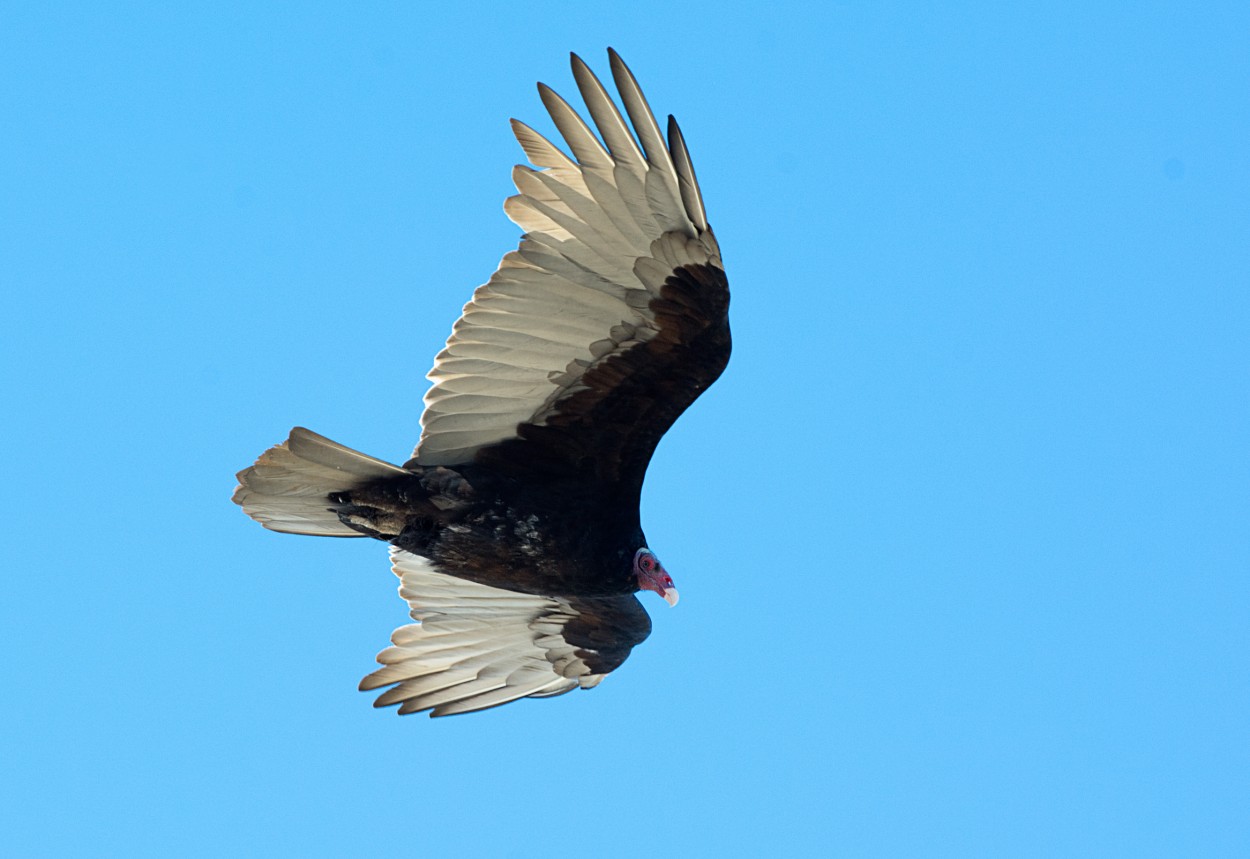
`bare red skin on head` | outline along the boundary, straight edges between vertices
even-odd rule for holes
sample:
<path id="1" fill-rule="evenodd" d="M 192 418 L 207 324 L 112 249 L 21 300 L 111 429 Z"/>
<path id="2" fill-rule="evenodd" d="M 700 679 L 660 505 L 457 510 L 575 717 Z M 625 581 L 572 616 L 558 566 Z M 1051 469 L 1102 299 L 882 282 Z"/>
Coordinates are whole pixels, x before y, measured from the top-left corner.
<path id="1" fill-rule="evenodd" d="M 634 571 L 640 589 L 654 591 L 662 597 L 671 605 L 676 605 L 677 599 L 677 593 L 672 578 L 664 569 L 658 558 L 648 549 L 644 547 L 636 552 L 634 560 Z"/>

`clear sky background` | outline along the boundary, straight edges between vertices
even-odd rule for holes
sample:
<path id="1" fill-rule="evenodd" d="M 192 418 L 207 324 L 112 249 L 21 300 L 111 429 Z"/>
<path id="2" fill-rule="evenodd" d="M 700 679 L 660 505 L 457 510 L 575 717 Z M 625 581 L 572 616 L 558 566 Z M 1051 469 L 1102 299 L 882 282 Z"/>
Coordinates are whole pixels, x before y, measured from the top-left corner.
<path id="1" fill-rule="evenodd" d="M 0 854 L 13 855 L 781 856 L 1248 856 L 1250 846 L 1250 8 L 1243 3 L 729 4 L 725 2 L 477 6 L 405 4 L 7 4 L 0 13 L 0 234 L 5 553 L 0 618 Z M 608 44 L 623 52 L 658 113 L 680 116 L 731 275 L 735 353 L 726 375 L 663 440 L 645 488 L 644 527 L 684 594 L 676 610 L 650 596 L 654 635 L 599 689 L 438 721 L 374 710 L 355 686 L 406 614 L 380 543 L 269 534 L 229 503 L 235 474 L 297 423 L 394 462 L 405 460 L 417 436 L 425 373 L 462 305 L 518 237 L 500 209 L 519 152 L 506 123 L 514 115 L 549 130 L 533 82 L 575 95 L 566 53 L 575 49 L 604 74 Z"/>

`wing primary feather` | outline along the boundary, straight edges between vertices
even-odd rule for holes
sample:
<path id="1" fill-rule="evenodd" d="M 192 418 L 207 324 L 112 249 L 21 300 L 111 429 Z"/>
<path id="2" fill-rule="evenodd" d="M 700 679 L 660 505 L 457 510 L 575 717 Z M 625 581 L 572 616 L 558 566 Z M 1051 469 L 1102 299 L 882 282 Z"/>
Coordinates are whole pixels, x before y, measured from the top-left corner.
<path id="1" fill-rule="evenodd" d="M 666 186 L 671 184 L 675 201 L 680 199 L 678 188 L 679 180 L 661 130 L 638 83 L 625 63 L 613 49 L 609 49 L 613 77 L 627 112 L 650 165 L 664 177 Z"/>
<path id="2" fill-rule="evenodd" d="M 707 232 L 708 226 L 704 203 L 693 165 L 682 133 L 674 116 L 670 114 L 668 118 L 668 136 L 669 146 L 677 173 L 679 187 L 686 212 L 698 230 Z"/>
<path id="3" fill-rule="evenodd" d="M 513 132 L 530 162 L 538 167 L 576 170 L 576 163 L 544 136 L 523 122 L 514 118 L 510 121 Z"/>
<path id="4" fill-rule="evenodd" d="M 609 150 L 618 163 L 624 163 L 636 169 L 643 166 L 644 156 L 615 104 L 598 78 L 576 53 L 570 55 L 573 73 L 581 94 L 594 121 Z"/>
<path id="5" fill-rule="evenodd" d="M 557 93 L 545 84 L 538 84 L 540 97 L 575 158 L 582 166 L 604 169 L 610 169 L 613 165 L 611 157 L 590 129 L 573 108 Z"/>

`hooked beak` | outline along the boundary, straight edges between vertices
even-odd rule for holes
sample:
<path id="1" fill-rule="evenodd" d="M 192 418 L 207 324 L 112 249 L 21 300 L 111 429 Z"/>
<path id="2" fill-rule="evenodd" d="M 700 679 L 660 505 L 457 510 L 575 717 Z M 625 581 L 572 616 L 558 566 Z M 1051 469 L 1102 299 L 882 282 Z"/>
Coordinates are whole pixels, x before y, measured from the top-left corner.
<path id="1" fill-rule="evenodd" d="M 664 589 L 661 594 L 662 598 L 672 607 L 676 606 L 679 600 L 679 594 L 676 588 L 670 587 Z"/>

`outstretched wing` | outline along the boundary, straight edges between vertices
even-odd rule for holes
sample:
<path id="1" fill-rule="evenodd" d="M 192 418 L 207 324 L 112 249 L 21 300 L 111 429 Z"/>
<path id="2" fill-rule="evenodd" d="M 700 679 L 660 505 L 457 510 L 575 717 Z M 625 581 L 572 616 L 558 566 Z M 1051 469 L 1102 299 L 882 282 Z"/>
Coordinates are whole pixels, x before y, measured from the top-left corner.
<path id="1" fill-rule="evenodd" d="M 519 192 L 504 208 L 525 233 L 518 249 L 506 255 L 490 281 L 475 292 L 434 366 L 414 462 L 423 465 L 467 463 L 485 453 L 498 468 L 522 462 L 552 478 L 563 472 L 612 483 L 633 478 L 639 485 L 656 442 L 678 416 L 721 372 L 730 352 L 727 282 L 686 146 L 675 120 L 669 118 L 667 143 L 632 74 L 614 52 L 609 51 L 613 76 L 629 119 L 628 124 L 599 80 L 575 54 L 572 59 L 574 76 L 602 142 L 570 106 L 543 84 L 539 94 L 574 158 L 519 121 L 512 126 L 534 169 L 518 166 L 513 175 Z M 508 442 L 527 445 L 524 453 L 515 450 Z"/>
<path id="2" fill-rule="evenodd" d="M 361 680 L 361 691 L 391 686 L 375 700 L 375 707 L 399 704 L 400 715 L 432 709 L 432 717 L 492 708 L 524 697 L 549 697 L 580 688 L 591 688 L 626 660 L 632 648 L 648 636 L 652 624 L 634 595 L 592 599 L 545 597 L 494 588 L 437 572 L 426 558 L 392 547 L 393 570 L 401 579 L 400 592 L 418 623 L 401 627 L 392 634 L 392 645 L 377 656 L 383 667 Z"/>

